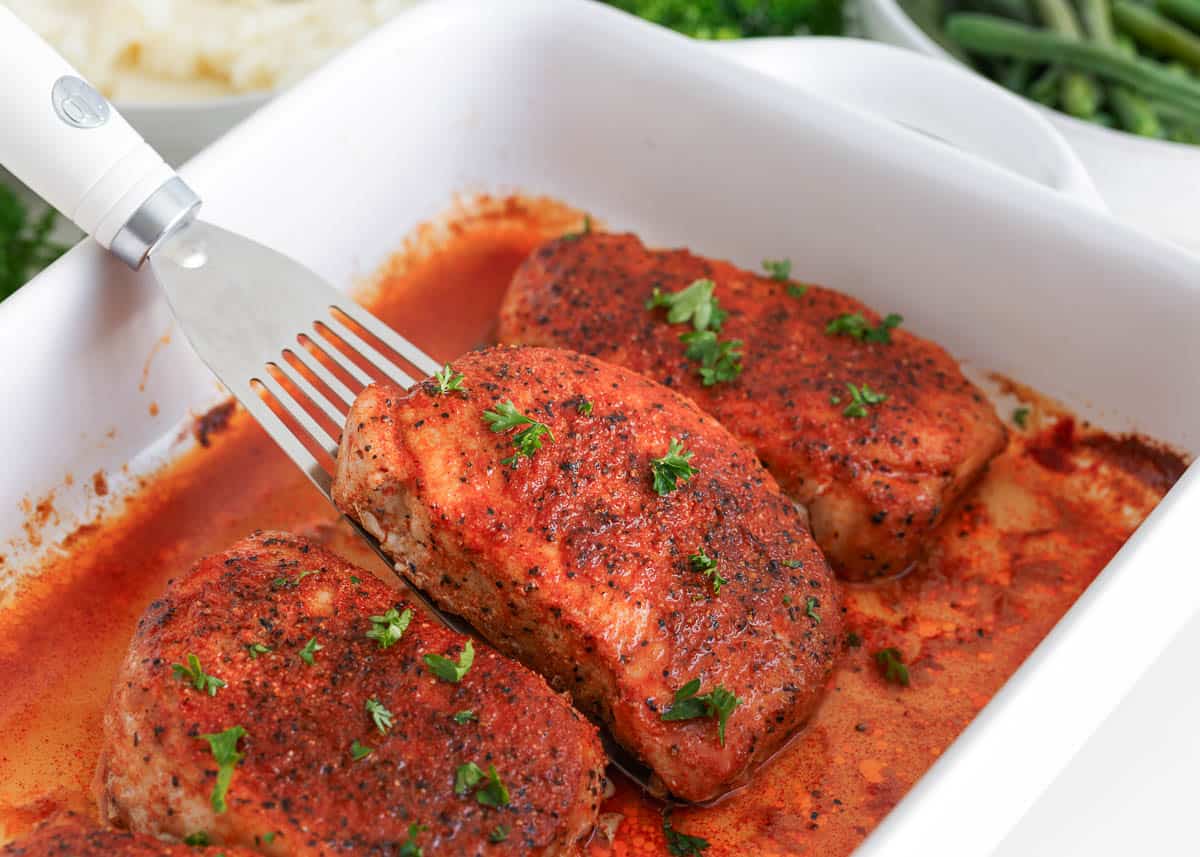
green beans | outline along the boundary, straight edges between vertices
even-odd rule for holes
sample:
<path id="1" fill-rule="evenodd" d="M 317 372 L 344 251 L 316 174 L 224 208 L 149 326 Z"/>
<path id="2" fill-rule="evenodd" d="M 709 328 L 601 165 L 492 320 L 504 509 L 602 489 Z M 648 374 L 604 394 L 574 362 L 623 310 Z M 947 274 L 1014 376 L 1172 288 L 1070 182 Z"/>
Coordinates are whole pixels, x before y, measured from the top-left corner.
<path id="1" fill-rule="evenodd" d="M 1115 39 L 1111 11 L 1108 0 L 1080 0 L 1080 10 L 1086 32 L 1091 40 L 1103 45 L 1114 45 Z"/>
<path id="2" fill-rule="evenodd" d="M 1156 138 L 1164 136 L 1162 125 L 1150 101 L 1128 87 L 1116 86 L 1109 89 L 1109 101 L 1120 127 L 1129 132 L 1141 136 Z"/>
<path id="3" fill-rule="evenodd" d="M 1063 110 L 1079 118 L 1090 119 L 1097 111 L 1103 95 L 1094 80 L 1086 74 L 1077 70 L 1068 70 L 1063 73 L 1060 85 L 1060 104 Z M 1066 39 L 1081 40 L 1082 31 L 1068 0 L 1036 0 L 1037 9 L 1043 21 L 1049 29 Z"/>
<path id="4" fill-rule="evenodd" d="M 1148 96 L 1190 111 L 1200 118 L 1200 83 L 1168 73 L 1160 64 L 1145 59 L 1129 58 L 1113 48 L 1071 39 L 992 16 L 961 13 L 949 16 L 946 26 L 946 35 L 967 51 L 984 55 L 1062 64 L 1092 73 L 1107 80 L 1124 84 Z"/>
<path id="5" fill-rule="evenodd" d="M 1200 68 L 1200 37 L 1154 11 L 1130 0 L 1117 0 L 1113 6 L 1113 18 L 1117 25 L 1132 36 L 1136 41 L 1165 55 L 1175 57 L 1196 68 Z"/>
<path id="6" fill-rule="evenodd" d="M 1196 32 L 1200 32 L 1200 0 L 1157 0 L 1155 6 L 1161 13 Z"/>

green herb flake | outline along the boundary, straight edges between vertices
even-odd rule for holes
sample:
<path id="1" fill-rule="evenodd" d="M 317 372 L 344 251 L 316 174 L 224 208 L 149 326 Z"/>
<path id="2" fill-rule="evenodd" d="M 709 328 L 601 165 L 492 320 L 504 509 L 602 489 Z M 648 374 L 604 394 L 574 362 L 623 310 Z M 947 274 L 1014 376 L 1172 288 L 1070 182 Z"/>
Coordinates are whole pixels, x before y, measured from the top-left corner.
<path id="1" fill-rule="evenodd" d="M 173 664 L 171 669 L 175 677 L 190 684 L 196 689 L 211 696 L 215 696 L 219 689 L 226 687 L 226 682 L 215 676 L 206 674 L 202 668 L 198 656 L 190 653 L 186 656 L 187 666 L 180 664 Z"/>
<path id="2" fill-rule="evenodd" d="M 350 575 L 350 581 L 353 585 L 357 585 L 361 584 L 361 579 L 356 575 Z"/>
<path id="3" fill-rule="evenodd" d="M 786 594 L 782 598 L 782 604 L 785 606 L 791 606 L 791 596 Z"/>
<path id="4" fill-rule="evenodd" d="M 197 847 L 203 847 L 211 844 L 208 834 L 204 831 L 200 831 L 189 834 L 183 838 L 183 843 L 190 846 Z"/>
<path id="5" fill-rule="evenodd" d="M 374 752 L 374 748 L 360 743 L 356 738 L 350 747 L 350 751 L 353 761 L 359 761 L 365 758 Z"/>
<path id="6" fill-rule="evenodd" d="M 1018 427 L 1022 429 L 1026 429 L 1030 412 L 1030 408 L 1022 406 L 1013 410 L 1012 415 L 1012 422 Z"/>
<path id="7" fill-rule="evenodd" d="M 854 631 L 850 631 L 846 636 L 846 645 L 850 648 L 859 648 L 862 646 L 863 642 L 861 635 Z"/>
<path id="8" fill-rule="evenodd" d="M 199 735 L 198 739 L 208 742 L 212 755 L 218 766 L 217 778 L 211 796 L 211 804 L 215 813 L 221 814 L 227 811 L 227 796 L 235 769 L 243 757 L 237 750 L 238 741 L 248 733 L 239 724 L 222 732 Z"/>
<path id="9" fill-rule="evenodd" d="M 698 694 L 701 686 L 700 678 L 696 678 L 687 683 L 675 693 L 672 705 L 661 716 L 662 721 L 679 721 L 707 717 L 717 718 L 720 744 L 724 746 L 727 720 L 742 700 L 719 685 L 706 694 Z"/>
<path id="10" fill-rule="evenodd" d="M 807 292 L 807 286 L 803 284 L 794 282 L 787 284 L 786 291 L 789 297 L 798 298 L 804 297 Z"/>
<path id="11" fill-rule="evenodd" d="M 316 637 L 312 637 L 306 643 L 299 653 L 299 657 L 307 664 L 311 666 L 315 663 L 314 659 L 315 653 L 325 648 L 317 642 Z"/>
<path id="12" fill-rule="evenodd" d="M 788 282 L 791 276 L 792 264 L 790 259 L 772 260 L 767 259 L 762 261 L 762 267 L 771 279 L 781 282 Z"/>
<path id="13" fill-rule="evenodd" d="M 463 725 L 469 722 L 478 721 L 478 715 L 473 710 L 467 709 L 459 711 L 454 714 L 452 719 L 459 725 Z"/>
<path id="14" fill-rule="evenodd" d="M 896 647 L 889 647 L 876 652 L 874 657 L 886 681 L 904 686 L 910 686 L 910 677 L 908 668 L 903 662 L 901 653 Z"/>
<path id="15" fill-rule="evenodd" d="M 432 379 L 436 387 L 436 394 L 446 395 L 452 392 L 465 392 L 463 385 L 465 377 L 462 373 L 456 373 L 448 362 L 442 369 L 434 373 Z"/>
<path id="16" fill-rule="evenodd" d="M 674 829 L 671 822 L 669 812 L 663 812 L 663 829 L 667 844 L 669 854 L 673 857 L 696 857 L 703 854 L 710 846 L 709 842 L 703 838 L 683 833 Z"/>
<path id="17" fill-rule="evenodd" d="M 425 664 L 435 676 L 444 681 L 452 683 L 460 682 L 473 664 L 474 656 L 473 642 L 468 638 L 456 664 L 448 658 L 437 654 L 426 654 L 423 659 Z"/>
<path id="18" fill-rule="evenodd" d="M 894 313 L 888 314 L 873 328 L 861 313 L 845 313 L 831 320 L 827 325 L 825 331 L 829 336 L 846 336 L 862 342 L 886 344 L 891 343 L 891 331 L 903 323 L 903 316 Z"/>
<path id="19" fill-rule="evenodd" d="M 722 577 L 719 571 L 717 559 L 708 556 L 702 546 L 696 554 L 692 554 L 688 558 L 689 564 L 692 570 L 702 574 L 711 581 L 714 596 L 719 594 L 723 585 L 728 584 L 728 580 Z"/>
<path id="20" fill-rule="evenodd" d="M 277 832 L 272 831 L 262 834 L 260 838 L 263 844 L 271 844 L 278 836 Z"/>
<path id="21" fill-rule="evenodd" d="M 565 241 L 573 241 L 587 235 L 591 234 L 593 226 L 592 219 L 590 214 L 584 214 L 583 221 L 581 229 L 574 231 L 570 231 L 562 235 L 561 239 Z"/>
<path id="22" fill-rule="evenodd" d="M 680 336 L 680 340 L 688 346 L 685 353 L 688 358 L 701 364 L 698 371 L 704 386 L 713 386 L 718 383 L 728 382 L 737 378 L 743 370 L 741 349 L 743 344 L 741 340 L 732 340 L 720 341 L 714 332 L 706 330 L 688 332 Z"/>
<path id="23" fill-rule="evenodd" d="M 499 824 L 489 834 L 489 842 L 494 843 L 500 843 L 506 841 L 510 833 L 510 829 L 508 825 Z"/>
<path id="24" fill-rule="evenodd" d="M 810 596 L 806 598 L 805 609 L 805 614 L 817 624 L 821 624 L 821 617 L 817 611 L 820 603 L 816 597 Z"/>
<path id="25" fill-rule="evenodd" d="M 397 852 L 397 857 L 423 857 L 423 850 L 417 843 L 417 836 L 428 829 L 425 825 L 413 823 L 408 826 L 407 838 L 400 846 Z"/>
<path id="26" fill-rule="evenodd" d="M 377 700 L 372 698 L 367 700 L 365 707 L 367 713 L 370 717 L 379 733 L 386 735 L 388 731 L 393 725 L 393 713 Z"/>
<path id="27" fill-rule="evenodd" d="M 457 767 L 455 772 L 454 791 L 456 795 L 464 796 L 479 784 L 486 776 L 484 771 L 474 762 L 469 762 Z"/>
<path id="28" fill-rule="evenodd" d="M 293 577 L 280 576 L 273 579 L 271 585 L 275 589 L 290 589 L 297 588 L 302 580 L 309 576 L 321 573 L 321 569 L 308 569 L 303 570 Z"/>
<path id="29" fill-rule="evenodd" d="M 412 609 L 405 609 L 402 613 L 394 607 L 382 614 L 369 617 L 372 627 L 365 633 L 368 639 L 376 640 L 380 649 L 386 649 L 393 645 L 400 640 L 410 624 L 413 617 Z"/>
<path id="30" fill-rule="evenodd" d="M 680 291 L 673 293 L 665 293 L 656 287 L 645 305 L 648 310 L 666 307 L 668 323 L 677 324 L 690 322 L 696 331 L 719 331 L 728 313 L 721 309 L 718 300 L 712 295 L 716 285 L 711 279 L 698 279 Z"/>
<path id="31" fill-rule="evenodd" d="M 676 490 L 680 481 L 687 482 L 699 471 L 689 463 L 695 453 L 685 450 L 680 440 L 671 438 L 667 452 L 663 457 L 652 460 L 653 486 L 656 493 L 660 496 L 665 496 Z"/>
<path id="32" fill-rule="evenodd" d="M 582 398 L 579 402 L 576 409 L 578 414 L 585 416 L 590 416 L 593 411 L 593 406 L 591 402 L 585 398 Z"/>
<path id="33" fill-rule="evenodd" d="M 252 659 L 256 659 L 263 655 L 271 652 L 272 648 L 261 643 L 256 642 L 246 645 L 247 654 Z"/>
<path id="34" fill-rule="evenodd" d="M 544 437 L 554 443 L 555 438 L 549 426 L 520 413 L 510 400 L 497 404 L 495 411 L 485 411 L 483 416 L 495 434 L 526 426 L 511 436 L 512 444 L 516 451 L 513 455 L 502 459 L 501 464 L 515 468 L 521 457 L 531 458 L 538 451 L 542 449 Z"/>
<path id="35" fill-rule="evenodd" d="M 793 559 L 791 560 L 787 560 L 783 563 L 787 568 L 794 569 L 800 569 L 804 567 L 804 564 L 802 560 Z"/>
<path id="36" fill-rule="evenodd" d="M 510 795 L 508 789 L 502 781 L 494 765 L 489 765 L 486 782 L 476 793 L 476 801 L 482 805 L 495 808 L 506 806 L 510 803 Z"/>
<path id="37" fill-rule="evenodd" d="M 849 418 L 861 418 L 868 416 L 868 408 L 882 403 L 889 399 L 887 395 L 870 389 L 865 383 L 860 386 L 850 383 L 845 384 L 852 399 L 843 411 L 843 415 Z"/>

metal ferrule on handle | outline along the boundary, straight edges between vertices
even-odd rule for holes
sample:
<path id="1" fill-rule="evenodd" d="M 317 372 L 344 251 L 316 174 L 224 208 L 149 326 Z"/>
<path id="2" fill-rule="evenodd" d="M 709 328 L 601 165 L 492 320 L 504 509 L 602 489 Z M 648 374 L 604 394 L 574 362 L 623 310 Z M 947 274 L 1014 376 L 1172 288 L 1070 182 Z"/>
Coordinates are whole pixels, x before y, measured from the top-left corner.
<path id="1" fill-rule="evenodd" d="M 192 219 L 201 200 L 120 115 L 55 50 L 5 8 L 0 5 L 0 115 L 5 126 L 0 136 L 0 163 L 102 245 L 135 270 L 163 239 Z"/>

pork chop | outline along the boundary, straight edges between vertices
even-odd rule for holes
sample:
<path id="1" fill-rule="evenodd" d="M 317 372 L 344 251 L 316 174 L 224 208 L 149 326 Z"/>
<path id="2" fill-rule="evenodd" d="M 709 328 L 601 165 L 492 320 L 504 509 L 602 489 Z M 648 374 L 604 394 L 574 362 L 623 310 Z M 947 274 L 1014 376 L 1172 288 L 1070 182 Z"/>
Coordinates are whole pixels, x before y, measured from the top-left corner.
<path id="1" fill-rule="evenodd" d="M 261 853 L 252 849 L 221 847 L 204 847 L 204 837 L 194 838 L 191 843 L 166 842 L 154 836 L 102 828 L 96 823 L 73 812 L 60 812 L 39 824 L 26 836 L 0 849 L 1 857 L 221 857 L 256 857 Z"/>
<path id="2" fill-rule="evenodd" d="M 673 795 L 689 800 L 711 799 L 742 781 L 804 722 L 820 697 L 838 647 L 841 623 L 835 582 L 798 509 L 746 448 L 692 402 L 641 375 L 562 349 L 501 349 L 464 355 L 441 379 L 423 382 L 407 393 L 387 384 L 368 387 L 354 402 L 344 433 L 332 495 L 340 508 L 380 539 L 400 570 L 445 607 L 471 621 L 492 643 L 570 692 L 580 707 L 609 726 L 615 738 L 649 765 Z"/>
<path id="3" fill-rule="evenodd" d="M 594 821 L 603 787 L 603 757 L 594 728 L 542 679 L 486 646 L 476 646 L 429 619 L 388 585 L 314 544 L 284 533 L 260 533 L 200 562 L 146 610 L 117 679 L 106 716 L 97 790 L 104 817 L 120 827 L 177 838 L 200 834 L 214 843 L 251 846 L 273 855 L 392 854 L 459 855 L 574 854 Z"/>
<path id="4" fill-rule="evenodd" d="M 552 241 L 537 249 L 517 271 L 502 306 L 499 331 L 501 342 L 569 348 L 630 368 L 687 395 L 751 447 L 789 495 L 808 507 L 816 540 L 841 576 L 858 581 L 902 573 L 919 555 L 922 544 L 948 508 L 1006 444 L 1006 432 L 987 401 L 942 348 L 901 328 L 898 316 L 883 317 L 853 298 L 832 290 L 788 280 L 786 265 L 774 265 L 776 278 L 762 276 L 682 250 L 649 250 L 634 236 L 592 233 Z M 705 279 L 720 308 L 714 319 L 693 315 L 674 296 Z M 703 324 L 714 343 L 680 341 Z M 721 354 L 717 347 L 740 340 L 742 350 Z"/>

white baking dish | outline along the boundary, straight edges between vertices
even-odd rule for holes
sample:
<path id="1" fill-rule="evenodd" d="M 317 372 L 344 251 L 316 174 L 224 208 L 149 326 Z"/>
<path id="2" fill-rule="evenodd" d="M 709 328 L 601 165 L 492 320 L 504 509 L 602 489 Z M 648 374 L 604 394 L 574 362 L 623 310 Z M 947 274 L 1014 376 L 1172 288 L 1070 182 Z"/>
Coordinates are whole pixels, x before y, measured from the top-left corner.
<path id="1" fill-rule="evenodd" d="M 975 365 L 1015 376 L 1070 403 L 1111 429 L 1136 428 L 1190 450 L 1200 449 L 1200 398 L 1189 394 L 1200 356 L 1197 258 L 1133 232 L 1078 203 L 905 131 L 803 94 L 717 57 L 701 46 L 588 2 L 522 0 L 489 5 L 449 0 L 416 8 L 250 119 L 184 169 L 187 180 L 208 199 L 207 217 L 294 255 L 336 283 L 350 285 L 383 262 L 410 228 L 444 210 L 457 192 L 518 190 L 555 196 L 591 210 L 614 228 L 636 229 L 652 244 L 685 244 L 753 266 L 763 257 L 791 256 L 802 273 L 903 313 L 907 323 Z M 213 403 L 219 390 L 177 334 L 150 278 L 127 273 L 91 244 L 78 248 L 0 308 L 1 420 L 0 538 L 10 571 L 43 549 L 23 543 L 21 498 L 37 499 L 56 487 L 62 530 L 96 512 L 85 478 L 98 468 L 113 470 L 151 448 L 150 458 L 173 452 L 178 420 Z M 1191 550 L 1200 494 L 1194 469 L 1181 482 L 1027 664 L 861 850 L 870 854 L 972 855 L 990 852 L 1200 605 L 1200 585 Z"/>

